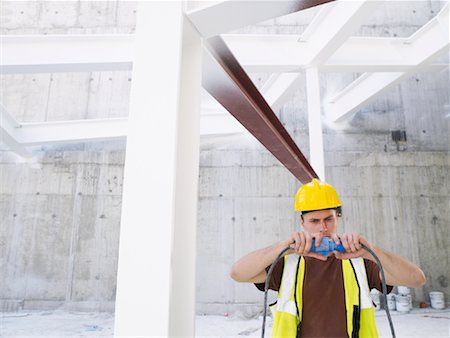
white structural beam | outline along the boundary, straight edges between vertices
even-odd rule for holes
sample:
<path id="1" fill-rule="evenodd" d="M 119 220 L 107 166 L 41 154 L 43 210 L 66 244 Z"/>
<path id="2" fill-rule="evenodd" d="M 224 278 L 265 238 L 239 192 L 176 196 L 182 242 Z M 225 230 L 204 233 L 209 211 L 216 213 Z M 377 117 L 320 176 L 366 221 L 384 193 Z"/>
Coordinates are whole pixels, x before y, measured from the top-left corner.
<path id="1" fill-rule="evenodd" d="M 22 144 L 18 140 L 17 132 L 21 129 L 21 125 L 8 113 L 4 106 L 0 104 L 0 142 L 4 143 L 7 147 L 17 154 L 23 157 L 28 158 L 32 156 L 30 151 Z"/>
<path id="2" fill-rule="evenodd" d="M 2 46 L 0 50 L 0 73 L 5 74 L 59 72 L 132 70 L 134 35 L 89 35 L 83 36 L 61 35 L 38 35 L 36 36 L 0 36 L 0 42 Z M 411 49 L 410 38 L 399 38 L 351 37 L 320 67 L 320 71 L 335 72 L 343 71 L 358 72 L 393 71 L 407 71 L 415 67 L 414 56 Z M 309 53 L 306 44 L 297 42 L 299 36 L 291 35 L 224 35 L 223 37 L 243 67 L 249 72 L 268 72 L 272 73 L 297 72 L 309 64 Z M 438 71 L 447 65 L 439 64 L 431 64 L 423 71 Z M 383 49 L 383 53 L 378 52 Z"/>
<path id="3" fill-rule="evenodd" d="M 290 99 L 295 91 L 298 90 L 303 79 L 302 74 L 296 73 L 282 73 L 280 74 L 273 74 L 264 85 L 261 89 L 262 94 L 268 103 L 271 107 L 273 111 L 277 112 L 282 106 L 286 101 Z"/>
<path id="4" fill-rule="evenodd" d="M 0 69 L 1 74 L 56 72 L 80 72 L 114 70 L 130 70 L 132 67 L 134 35 L 28 35 L 24 36 L 16 35 L 2 35 L 0 39 L 1 46 Z"/>
<path id="5" fill-rule="evenodd" d="M 183 28 L 183 44 L 181 64 L 181 78 L 179 98 L 177 129 L 175 136 L 177 141 L 175 162 L 176 166 L 175 185 L 174 193 L 175 197 L 173 235 L 171 265 L 171 285 L 169 311 L 169 337 L 195 336 L 195 315 L 196 263 L 197 211 L 200 146 L 199 122 L 200 116 L 202 69 L 202 45 L 201 38 L 189 21 L 185 17 Z"/>
<path id="6" fill-rule="evenodd" d="M 44 144 L 67 143 L 94 141 L 101 141 L 123 139 L 127 136 L 128 118 L 110 118 L 108 119 L 76 120 L 68 121 L 62 121 L 35 123 L 21 123 L 20 127 L 17 131 L 16 138 L 21 145 L 28 146 L 35 146 Z"/>
<path id="7" fill-rule="evenodd" d="M 195 308 L 195 258 L 196 214 L 199 148 L 199 137 L 198 132 L 201 79 L 201 55 L 200 38 L 184 25 L 183 3 L 179 1 L 139 2 L 135 42 L 135 59 L 131 92 L 122 207 L 115 314 L 115 337 L 153 337 L 194 336 Z"/>
<path id="8" fill-rule="evenodd" d="M 363 0 L 361 1 L 336 1 L 323 6 L 320 12 L 314 18 L 300 38 L 299 42 L 304 45 L 306 61 L 307 66 L 317 66 L 323 64 L 359 27 L 365 20 L 381 3 L 381 1 L 369 0 Z"/>
<path id="9" fill-rule="evenodd" d="M 310 146 L 310 163 L 321 180 L 325 180 L 325 172 L 324 155 L 323 138 L 321 104 L 320 85 L 318 67 L 314 67 L 306 69 L 307 98 L 308 114 L 309 140 Z"/>
<path id="10" fill-rule="evenodd" d="M 417 64 L 417 57 L 414 53 L 415 49 L 411 44 L 409 38 L 350 37 L 324 64 L 319 66 L 320 72 L 334 72 L 347 71 L 351 72 L 402 71 L 412 70 Z M 283 35 L 233 35 L 223 35 L 223 38 L 243 67 L 249 72 L 268 72 L 272 73 L 297 72 L 301 69 L 308 67 L 307 49 L 305 45 L 297 43 L 295 36 Z M 422 71 L 440 71 L 449 64 L 435 63 L 427 64 Z"/>
<path id="11" fill-rule="evenodd" d="M 221 1 L 194 9 L 188 12 L 188 16 L 203 37 L 207 38 L 221 34 L 249 25 L 255 24 L 262 21 L 272 19 L 323 3 L 329 2 L 331 0 L 305 0 L 301 1 L 297 0 L 271 1 L 264 0 L 260 1 L 255 0 L 251 1 L 231 1 Z"/>
<path id="12" fill-rule="evenodd" d="M 336 1 L 323 5 L 318 13 L 301 36 L 299 40 L 305 53 L 304 58 L 306 64 L 310 66 L 317 66 L 323 64 L 349 37 L 360 25 L 364 21 L 366 16 L 371 13 L 380 3 L 380 1 Z M 284 73 L 279 75 L 279 73 L 272 76 L 262 89 L 263 94 L 274 111 L 278 110 L 299 86 L 301 80 L 300 75 Z"/>
<path id="13" fill-rule="evenodd" d="M 119 140 L 126 140 L 128 133 L 128 118 L 116 118 L 62 121 L 19 123 L 13 119 L 7 111 L 0 104 L 0 141 L 4 143 L 10 150 L 23 157 L 32 157 L 31 152 L 26 148 L 30 147 L 48 144 L 58 144 L 82 142 L 93 142 Z M 227 112 L 221 112 L 202 114 L 200 117 L 200 136 L 208 136 L 230 134 L 247 133 L 247 131 L 236 119 Z"/>
<path id="14" fill-rule="evenodd" d="M 410 52 L 416 63 L 415 67 L 408 72 L 370 73 L 365 73 L 333 97 L 330 101 L 325 104 L 325 109 L 326 113 L 332 121 L 339 122 L 350 116 L 358 109 L 372 100 L 378 95 L 384 92 L 412 74 L 421 71 L 435 58 L 442 54 L 447 54 L 449 46 L 449 20 L 448 3 L 440 13 L 409 39 Z M 409 55 L 404 55 L 405 59 Z"/>

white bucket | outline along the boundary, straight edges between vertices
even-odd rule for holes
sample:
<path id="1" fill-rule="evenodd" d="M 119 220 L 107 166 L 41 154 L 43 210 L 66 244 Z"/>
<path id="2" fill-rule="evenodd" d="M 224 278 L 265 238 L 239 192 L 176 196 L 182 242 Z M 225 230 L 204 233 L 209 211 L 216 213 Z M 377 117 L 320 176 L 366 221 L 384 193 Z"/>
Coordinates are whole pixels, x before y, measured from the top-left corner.
<path id="1" fill-rule="evenodd" d="M 410 299 L 408 296 L 402 295 L 396 295 L 396 310 L 399 312 L 405 312 L 405 313 L 410 311 Z"/>
<path id="2" fill-rule="evenodd" d="M 409 295 L 410 293 L 410 289 L 408 287 L 404 286 L 397 286 L 397 290 L 399 295 Z"/>
<path id="3" fill-rule="evenodd" d="M 380 293 L 379 291 L 374 289 L 374 290 L 371 291 L 370 294 L 372 300 L 375 305 L 375 310 L 380 310 Z"/>
<path id="4" fill-rule="evenodd" d="M 412 296 L 413 295 L 410 294 L 406 295 L 408 297 L 409 307 L 411 311 L 413 308 L 412 300 Z"/>
<path id="5" fill-rule="evenodd" d="M 391 294 L 393 293 L 387 295 L 387 303 L 388 309 L 393 311 L 396 310 L 396 303 L 395 294 Z"/>
<path id="6" fill-rule="evenodd" d="M 445 307 L 445 303 L 444 296 L 443 292 L 435 291 L 431 292 L 429 292 L 431 307 L 435 309 L 444 309 Z"/>

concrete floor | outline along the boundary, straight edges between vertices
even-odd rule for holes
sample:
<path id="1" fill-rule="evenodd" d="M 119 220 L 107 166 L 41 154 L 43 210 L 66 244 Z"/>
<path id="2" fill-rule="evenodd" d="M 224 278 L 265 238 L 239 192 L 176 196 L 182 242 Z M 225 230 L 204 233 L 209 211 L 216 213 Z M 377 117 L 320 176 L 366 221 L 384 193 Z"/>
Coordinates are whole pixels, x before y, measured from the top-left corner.
<path id="1" fill-rule="evenodd" d="M 10 338 L 43 337 L 47 338 L 54 337 L 113 337 L 114 315 L 110 313 L 96 313 L 57 311 L 38 311 L 34 312 L 0 313 L 0 337 Z M 397 337 L 450 337 L 450 307 L 444 310 L 422 309 L 415 309 L 406 315 L 394 311 L 392 315 Z M 261 318 L 248 320 L 224 316 L 197 316 L 196 323 L 197 337 L 260 337 Z M 380 337 L 391 337 L 386 316 L 384 312 L 377 312 L 376 316 Z M 270 332 L 270 327 L 265 331 Z M 266 337 L 271 336 L 269 332 Z"/>

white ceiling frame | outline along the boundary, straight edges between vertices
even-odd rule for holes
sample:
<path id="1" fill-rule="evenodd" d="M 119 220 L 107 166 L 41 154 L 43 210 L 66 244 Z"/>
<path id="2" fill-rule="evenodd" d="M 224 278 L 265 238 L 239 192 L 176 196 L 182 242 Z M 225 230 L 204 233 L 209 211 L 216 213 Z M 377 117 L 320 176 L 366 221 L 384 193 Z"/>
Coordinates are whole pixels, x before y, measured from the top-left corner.
<path id="1" fill-rule="evenodd" d="M 4 107 L 0 103 L 0 141 L 9 147 L 10 150 L 23 157 L 28 158 L 32 156 L 31 152 L 27 149 L 19 142 L 17 140 L 17 134 L 21 127 L 21 125 L 8 113 Z"/>
<path id="2" fill-rule="evenodd" d="M 416 63 L 414 67 L 408 72 L 370 73 L 365 73 L 349 85 L 327 102 L 325 104 L 326 115 L 334 122 L 341 122 L 350 116 L 364 105 L 376 98 L 377 96 L 391 88 L 406 78 L 425 69 L 435 58 L 448 53 L 450 43 L 448 30 L 449 24 L 449 18 L 448 5 L 446 5 L 439 14 L 412 36 L 408 41 L 409 53 L 400 56 L 412 58 Z"/>
<path id="3" fill-rule="evenodd" d="M 81 36 L 63 35 L 52 36 L 46 35 L 31 36 L 0 36 L 2 46 L 0 64 L 0 74 L 102 71 L 131 70 L 133 61 L 133 49 L 134 39 L 133 35 L 123 35 L 118 37 L 111 35 L 86 35 L 82 41 Z M 405 71 L 415 67 L 408 43 L 409 38 L 370 38 L 350 37 L 319 69 L 323 71 L 346 71 L 363 72 L 400 70 Z M 272 73 L 297 72 L 308 65 L 305 46 L 297 42 L 298 36 L 286 35 L 223 35 L 224 39 L 244 68 L 250 72 L 268 72 Z M 444 64 L 429 64 L 430 71 L 441 70 Z M 381 56 L 379 50 L 384 50 Z M 84 54 L 79 53 L 82 49 Z"/>
<path id="4" fill-rule="evenodd" d="M 15 137 L 16 141 L 24 147 L 35 146 L 44 144 L 61 143 L 71 143 L 83 141 L 99 141 L 123 139 L 127 136 L 128 128 L 128 118 L 109 118 L 105 119 L 74 120 L 68 121 L 58 121 L 34 123 L 21 123 L 18 128 Z"/>
<path id="5" fill-rule="evenodd" d="M 68 72 L 111 71 L 126 70 L 132 70 L 134 47 L 134 36 L 126 33 L 121 35 L 4 35 L 0 36 L 0 42 L 2 47 L 0 51 L 1 55 L 0 74 L 10 74 Z"/>
<path id="6" fill-rule="evenodd" d="M 377 1 L 367 1 L 341 1 L 331 2 L 321 6 L 321 9 L 298 40 L 304 47 L 308 66 L 316 66 L 322 63 L 330 57 L 349 37 L 361 24 L 364 20 L 381 2 Z M 276 73 L 272 75 L 260 90 L 274 111 L 278 111 L 281 107 L 292 95 L 298 88 L 302 80 L 300 74 L 285 73 L 281 74 Z"/>
<path id="7" fill-rule="evenodd" d="M 381 1 L 375 0 L 364 0 L 362 1 L 338 1 L 325 5 L 308 26 L 298 41 L 303 45 L 306 60 L 305 64 L 309 66 L 318 66 L 324 63 L 337 49 L 341 47 L 344 43 L 360 26 L 364 21 L 381 3 Z"/>
<path id="8" fill-rule="evenodd" d="M 308 1 L 282 0 L 284 1 L 269 1 L 265 0 L 259 1 L 228 1 L 217 2 L 213 4 L 191 10 L 187 12 L 187 16 L 204 38 L 208 38 L 234 30 L 245 26 L 252 25 L 267 20 L 272 19 L 295 12 L 308 5 Z"/>
<path id="9" fill-rule="evenodd" d="M 92 141 L 101 141 L 122 140 L 126 139 L 128 132 L 128 118 L 113 118 L 97 119 L 77 120 L 19 123 L 0 105 L 0 117 L 1 119 L 0 130 L 1 141 L 5 143 L 11 150 L 23 157 L 32 157 L 31 152 L 26 148 L 46 144 L 53 144 L 72 143 Z M 200 123 L 201 127 L 200 132 L 201 136 L 209 136 L 223 134 L 233 134 L 246 132 L 246 129 L 235 120 L 228 112 L 202 115 Z"/>
<path id="10" fill-rule="evenodd" d="M 417 64 L 417 58 L 411 54 L 412 48 L 408 43 L 409 38 L 350 37 L 323 65 L 319 66 L 319 71 L 334 72 L 344 72 L 405 71 L 412 70 Z M 224 35 L 223 38 L 243 67 L 249 72 L 268 72 L 272 73 L 297 72 L 309 66 L 307 59 L 305 46 L 296 42 L 296 37 L 283 35 Z M 441 62 L 427 64 L 426 71 L 439 71 L 449 65 Z"/>
<path id="11" fill-rule="evenodd" d="M 291 98 L 293 94 L 299 87 L 303 80 L 302 74 L 296 73 L 283 73 L 279 74 L 273 74 L 265 83 L 261 89 L 262 94 L 274 112 L 277 112 L 287 100 Z"/>

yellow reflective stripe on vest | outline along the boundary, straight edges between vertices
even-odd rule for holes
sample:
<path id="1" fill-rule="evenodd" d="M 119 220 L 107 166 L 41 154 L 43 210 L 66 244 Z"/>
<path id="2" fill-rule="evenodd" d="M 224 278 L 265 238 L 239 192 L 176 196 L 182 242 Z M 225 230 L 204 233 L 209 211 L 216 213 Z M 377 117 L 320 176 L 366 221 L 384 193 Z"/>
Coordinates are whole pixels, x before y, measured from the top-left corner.
<path id="1" fill-rule="evenodd" d="M 345 298 L 345 302 L 347 317 L 347 331 L 349 337 L 355 337 L 354 328 L 358 331 L 360 326 L 359 317 L 359 313 L 358 314 L 358 318 L 353 317 L 355 316 L 354 312 L 355 310 L 359 312 L 359 303 L 360 292 L 357 278 L 355 278 L 355 273 L 353 269 L 352 265 L 349 260 L 342 260 L 342 265 L 344 285 Z"/>
<path id="2" fill-rule="evenodd" d="M 347 322 L 347 329 L 349 338 L 357 337 L 370 338 L 374 338 L 378 337 L 375 322 L 374 310 L 370 296 L 366 272 L 364 262 L 362 258 L 357 258 L 350 260 L 342 260 L 342 264 Z M 275 312 L 272 333 L 272 337 L 297 338 L 297 330 L 302 318 L 302 298 L 303 284 L 305 269 L 305 262 L 303 258 L 294 254 L 285 256 L 283 272 L 277 303 L 274 308 Z"/>
<path id="3" fill-rule="evenodd" d="M 342 260 L 342 264 L 347 320 L 347 330 L 349 338 L 358 337 L 378 337 L 375 321 L 374 310 L 370 295 L 369 286 L 363 258 L 355 258 L 350 260 Z"/>
<path id="4" fill-rule="evenodd" d="M 305 261 L 303 257 L 301 257 L 300 260 L 297 276 L 296 295 L 295 293 L 298 312 L 299 321 L 300 323 L 302 319 L 303 303 L 302 299 L 303 291 L 303 283 L 305 271 Z"/>

